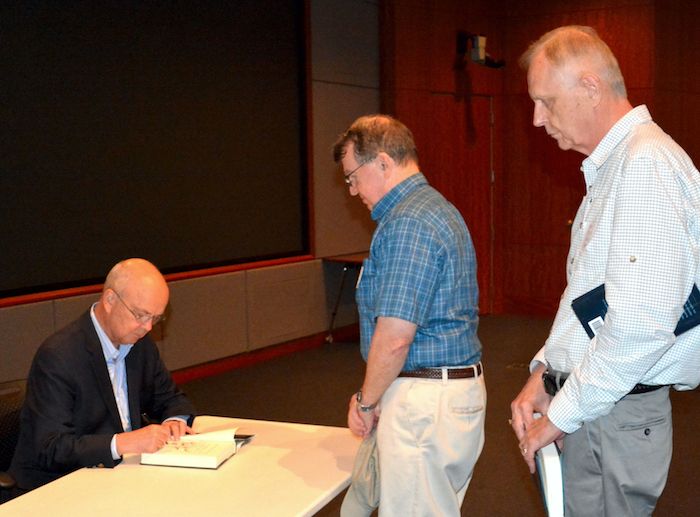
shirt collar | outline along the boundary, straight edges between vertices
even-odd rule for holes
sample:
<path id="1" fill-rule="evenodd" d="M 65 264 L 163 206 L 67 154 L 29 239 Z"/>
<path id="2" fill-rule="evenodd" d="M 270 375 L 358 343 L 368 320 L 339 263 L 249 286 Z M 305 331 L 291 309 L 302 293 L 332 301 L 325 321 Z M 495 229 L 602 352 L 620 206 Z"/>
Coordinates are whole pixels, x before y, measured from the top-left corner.
<path id="1" fill-rule="evenodd" d="M 376 221 L 380 220 L 384 216 L 400 201 L 417 188 L 422 185 L 427 184 L 427 180 L 423 174 L 419 172 L 410 176 L 397 185 L 384 195 L 374 207 L 371 213 L 371 218 Z"/>
<path id="2" fill-rule="evenodd" d="M 582 163 L 581 169 L 584 174 L 587 186 L 591 185 L 595 182 L 599 170 L 605 163 L 615 149 L 620 143 L 636 126 L 651 122 L 652 119 L 646 105 L 640 105 L 631 110 L 627 113 L 619 120 L 615 124 L 596 147 L 591 155 L 586 158 Z"/>
<path id="3" fill-rule="evenodd" d="M 126 356 L 134 345 L 132 344 L 122 344 L 117 348 L 111 341 L 102 328 L 97 319 L 95 313 L 95 308 L 96 304 L 93 304 L 90 310 L 90 315 L 95 329 L 99 338 L 104 356 L 107 362 L 122 358 Z"/>

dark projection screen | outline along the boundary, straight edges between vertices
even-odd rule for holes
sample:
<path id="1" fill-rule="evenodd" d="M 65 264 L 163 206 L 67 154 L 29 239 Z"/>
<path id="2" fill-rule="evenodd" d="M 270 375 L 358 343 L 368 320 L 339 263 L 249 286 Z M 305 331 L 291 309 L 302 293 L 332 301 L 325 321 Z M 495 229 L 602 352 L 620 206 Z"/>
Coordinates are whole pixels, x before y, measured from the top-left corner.
<path id="1" fill-rule="evenodd" d="M 0 139 L 0 297 L 101 282 L 111 265 L 129 256 L 147 257 L 166 273 L 308 253 L 303 1 L 282 0 L 180 1 L 91 1 L 17 0 L 0 3 L 0 108 L 3 135 Z"/>

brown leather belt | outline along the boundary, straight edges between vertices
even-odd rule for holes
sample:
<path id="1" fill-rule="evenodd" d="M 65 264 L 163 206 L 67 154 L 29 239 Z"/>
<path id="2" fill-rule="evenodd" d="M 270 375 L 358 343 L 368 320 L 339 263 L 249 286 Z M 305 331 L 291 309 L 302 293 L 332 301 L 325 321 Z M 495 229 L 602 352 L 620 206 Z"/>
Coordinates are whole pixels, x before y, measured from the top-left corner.
<path id="1" fill-rule="evenodd" d="M 444 368 L 447 372 L 447 379 L 460 379 L 477 377 L 482 374 L 482 369 L 481 362 L 473 366 L 458 368 Z M 443 375 L 442 372 L 443 368 L 423 368 L 416 370 L 401 372 L 397 377 L 425 378 L 426 379 L 442 379 Z"/>

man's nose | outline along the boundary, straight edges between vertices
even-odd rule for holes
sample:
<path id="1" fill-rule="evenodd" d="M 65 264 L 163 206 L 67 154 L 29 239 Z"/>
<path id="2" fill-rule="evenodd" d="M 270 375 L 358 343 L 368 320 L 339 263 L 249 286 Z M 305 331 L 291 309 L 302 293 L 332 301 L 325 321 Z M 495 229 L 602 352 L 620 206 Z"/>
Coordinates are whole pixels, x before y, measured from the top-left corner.
<path id="1" fill-rule="evenodd" d="M 543 127 L 547 119 L 546 116 L 545 110 L 536 104 L 534 108 L 533 115 L 533 125 L 536 127 Z"/>

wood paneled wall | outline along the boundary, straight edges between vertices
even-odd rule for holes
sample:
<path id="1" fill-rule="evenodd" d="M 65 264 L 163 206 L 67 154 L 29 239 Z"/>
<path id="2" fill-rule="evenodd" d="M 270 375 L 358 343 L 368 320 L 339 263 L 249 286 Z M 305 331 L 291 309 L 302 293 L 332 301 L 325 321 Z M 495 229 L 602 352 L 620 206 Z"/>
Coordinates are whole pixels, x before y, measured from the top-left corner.
<path id="1" fill-rule="evenodd" d="M 693 25 L 700 10 L 691 0 L 656 1 L 652 0 L 555 0 L 536 4 L 510 0 L 465 2 L 457 0 L 410 1 L 386 0 L 382 11 L 383 108 L 401 119 L 414 131 L 421 155 L 421 163 L 432 183 L 460 208 L 470 228 L 477 250 L 482 313 L 525 313 L 553 316 L 565 285 L 565 264 L 570 238 L 570 225 L 585 190 L 579 166 L 585 156 L 572 151 L 562 152 L 543 129 L 532 127 L 532 103 L 527 93 L 526 77 L 516 61 L 529 44 L 547 31 L 561 25 L 578 24 L 593 26 L 610 46 L 620 63 L 632 104 L 648 104 L 653 116 L 693 157 L 700 158 L 700 87 L 692 74 L 700 57 L 700 39 Z M 496 71 L 470 62 L 462 74 L 454 70 L 456 31 L 460 29 L 487 35 L 487 52 L 506 61 L 506 68 Z M 479 181 L 486 154 L 495 177 L 493 185 Z M 488 99 L 491 109 L 485 112 L 483 99 Z M 492 136 L 484 145 L 485 132 Z"/>
<path id="2" fill-rule="evenodd" d="M 652 103 L 654 63 L 654 6 L 651 0 L 633 2 L 569 1 L 542 2 L 538 8 L 525 9 L 518 2 L 509 2 L 503 18 L 505 55 L 509 63 L 504 79 L 504 109 L 513 123 L 503 125 L 502 137 L 513 144 L 504 147 L 504 223 L 499 233 L 503 240 L 504 280 L 504 311 L 553 315 L 565 286 L 565 265 L 570 239 L 570 223 L 585 191 L 579 163 L 586 157 L 574 151 L 563 152 L 543 129 L 532 127 L 532 103 L 527 93 L 526 75 L 517 65 L 518 58 L 531 42 L 547 31 L 559 26 L 571 24 L 590 25 L 596 29 L 618 58 L 632 104 Z"/>
<path id="3" fill-rule="evenodd" d="M 492 120 L 493 98 L 502 92 L 502 71 L 483 67 L 466 60 L 461 66 L 457 66 L 456 40 L 458 31 L 487 34 L 497 31 L 494 17 L 487 14 L 486 2 L 432 2 L 406 0 L 383 2 L 381 42 L 383 109 L 394 114 L 413 131 L 418 148 L 421 168 L 431 183 L 460 210 L 470 230 L 477 254 L 481 313 L 493 312 L 494 292 L 493 241 L 493 191 L 492 176 L 494 156 L 501 156 L 494 147 Z M 497 42 L 493 41 L 490 51 L 498 52 Z"/>
<path id="4" fill-rule="evenodd" d="M 660 124 L 690 155 L 697 167 L 700 163 L 700 83 L 697 70 L 700 65 L 700 32 L 697 27 L 700 14 L 700 4 L 694 0 L 657 0 L 654 21 L 654 69 L 654 110 L 652 114 Z"/>

